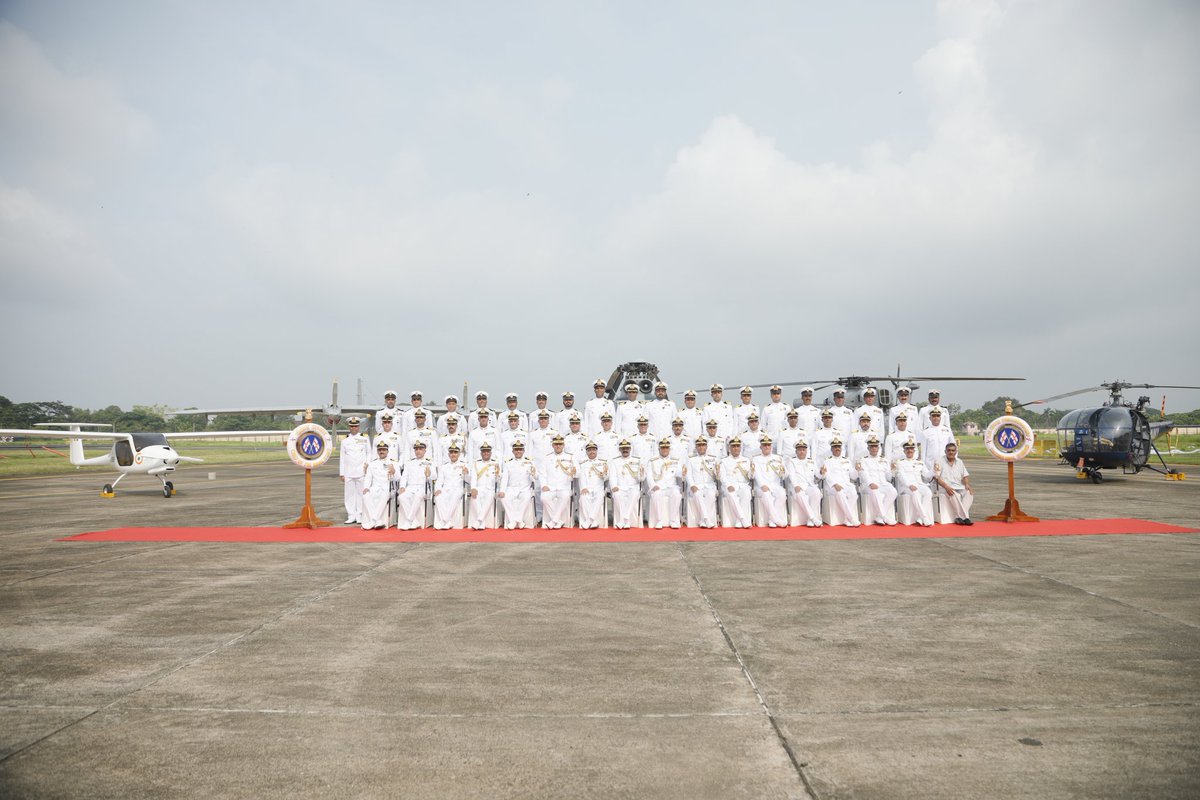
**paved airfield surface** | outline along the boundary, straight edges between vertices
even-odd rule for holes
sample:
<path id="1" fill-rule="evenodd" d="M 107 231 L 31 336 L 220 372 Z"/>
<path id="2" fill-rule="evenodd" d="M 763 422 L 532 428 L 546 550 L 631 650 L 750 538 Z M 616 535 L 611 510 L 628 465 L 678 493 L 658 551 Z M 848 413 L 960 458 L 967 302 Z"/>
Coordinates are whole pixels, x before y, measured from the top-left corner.
<path id="1" fill-rule="evenodd" d="M 0 797 L 386 797 L 1192 798 L 1200 796 L 1200 534 L 686 544 L 236 544 L 56 542 L 58 536 L 122 526 L 278 525 L 295 517 L 302 501 L 302 474 L 290 464 L 191 467 L 177 473 L 178 496 L 164 500 L 154 480 L 131 475 L 112 501 L 96 496 L 108 476 L 91 469 L 60 477 L 0 480 Z M 1018 495 L 1026 512 L 1050 518 L 1138 517 L 1200 528 L 1200 474 L 1180 484 L 1149 474 L 1084 484 L 1063 466 L 1028 463 L 1018 466 Z M 978 517 L 999 510 L 1007 489 L 1002 465 L 972 458 Z M 320 515 L 341 521 L 341 486 L 332 463 L 316 473 L 314 494 Z"/>

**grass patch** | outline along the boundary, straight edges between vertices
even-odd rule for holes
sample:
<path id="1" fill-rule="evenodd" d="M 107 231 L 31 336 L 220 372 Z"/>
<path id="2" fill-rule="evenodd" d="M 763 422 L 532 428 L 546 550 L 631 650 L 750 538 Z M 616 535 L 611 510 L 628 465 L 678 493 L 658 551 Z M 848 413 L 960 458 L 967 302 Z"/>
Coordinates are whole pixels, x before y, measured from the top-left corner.
<path id="1" fill-rule="evenodd" d="M 9 445 L 0 450 L 0 478 L 45 475 L 67 474 L 78 470 L 91 470 L 102 473 L 107 467 L 76 467 L 65 457 L 43 449 L 41 445 L 64 454 L 69 450 L 65 440 L 43 439 L 30 450 L 22 446 Z M 205 459 L 205 464 L 220 465 L 261 462 L 289 461 L 284 442 L 260 442 L 213 440 L 179 441 L 178 451 L 181 455 Z M 84 446 L 84 457 L 95 457 L 110 452 L 108 447 Z"/>

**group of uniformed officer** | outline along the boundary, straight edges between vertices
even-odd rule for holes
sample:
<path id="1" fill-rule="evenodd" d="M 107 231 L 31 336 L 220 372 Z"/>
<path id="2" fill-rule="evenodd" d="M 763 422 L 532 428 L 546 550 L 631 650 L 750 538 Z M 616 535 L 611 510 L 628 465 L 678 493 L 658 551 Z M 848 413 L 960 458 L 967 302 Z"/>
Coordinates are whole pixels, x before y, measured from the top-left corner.
<path id="1" fill-rule="evenodd" d="M 339 472 L 345 483 L 346 522 L 368 529 L 388 528 L 394 513 L 399 529 L 423 528 L 430 519 L 436 529 L 495 527 L 501 512 L 505 528 L 616 527 L 731 527 L 842 524 L 897 524 L 897 503 L 912 524 L 933 525 L 932 498 L 935 490 L 956 524 L 971 524 L 969 513 L 973 492 L 937 389 L 929 392 L 929 404 L 919 409 L 909 403 L 909 389 L 902 387 L 886 418 L 871 387 L 863 392 L 864 405 L 850 410 L 839 388 L 828 407 L 813 406 L 813 388 L 803 387 L 798 408 L 781 401 L 782 387 L 770 387 L 770 404 L 754 405 L 752 387 L 742 387 L 738 406 L 723 400 L 724 387 L 710 386 L 711 401 L 699 408 L 695 390 L 685 391 L 682 409 L 669 399 L 665 382 L 654 385 L 654 398 L 643 403 L 636 383 L 624 386 L 627 398 L 616 403 L 606 397 L 604 380 L 596 379 L 593 397 L 580 410 L 571 391 L 562 394 L 562 409 L 551 411 L 546 392 L 537 392 L 533 411 L 520 410 L 516 393 L 505 395 L 505 409 L 490 409 L 488 392 L 475 393 L 476 410 L 463 415 L 456 396 L 445 397 L 446 411 L 434 420 L 418 390 L 410 394 L 411 406 L 398 409 L 394 392 L 385 393 L 385 406 L 375 414 L 375 438 L 369 441 L 358 418 L 346 420 L 351 433 L 341 441 Z"/>

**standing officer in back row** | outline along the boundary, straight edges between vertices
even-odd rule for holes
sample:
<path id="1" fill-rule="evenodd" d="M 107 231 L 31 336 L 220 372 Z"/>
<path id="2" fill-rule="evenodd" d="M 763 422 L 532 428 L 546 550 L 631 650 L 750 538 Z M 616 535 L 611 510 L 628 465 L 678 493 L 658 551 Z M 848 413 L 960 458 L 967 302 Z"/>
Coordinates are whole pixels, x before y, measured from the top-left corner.
<path id="1" fill-rule="evenodd" d="M 582 432 L 593 437 L 602 430 L 601 421 L 601 416 L 606 413 L 610 415 L 615 419 L 616 411 L 615 403 L 606 396 L 606 384 L 604 380 L 599 378 L 594 381 L 593 388 L 595 397 L 585 403 Z"/>
<path id="2" fill-rule="evenodd" d="M 716 434 L 726 440 L 735 435 L 733 408 L 728 402 L 723 400 L 723 385 L 714 383 L 710 388 L 712 400 L 704 406 L 702 414 L 707 430 L 707 423 L 711 420 L 715 420 L 718 424 Z M 712 442 L 712 435 L 706 433 L 710 441 L 710 447 Z"/>
<path id="3" fill-rule="evenodd" d="M 361 523 L 364 517 L 363 504 L 363 492 L 367 463 L 371 456 L 371 445 L 366 436 L 360 432 L 361 420 L 354 415 L 347 419 L 349 433 L 341 442 L 339 453 L 339 475 L 344 483 L 344 503 L 347 515 L 346 524 Z"/>

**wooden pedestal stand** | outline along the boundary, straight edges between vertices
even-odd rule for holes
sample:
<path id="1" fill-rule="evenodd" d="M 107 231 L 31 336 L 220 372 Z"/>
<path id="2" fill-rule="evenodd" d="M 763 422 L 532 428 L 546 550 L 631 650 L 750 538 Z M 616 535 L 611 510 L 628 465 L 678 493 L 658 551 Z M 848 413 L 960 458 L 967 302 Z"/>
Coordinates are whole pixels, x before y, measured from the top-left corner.
<path id="1" fill-rule="evenodd" d="M 1021 511 L 1015 495 L 1014 462 L 1008 462 L 1008 481 L 1009 493 L 1003 509 L 999 514 L 992 515 L 985 518 L 989 521 L 1018 522 L 1038 522 L 1039 518 L 1027 515 Z"/>
<path id="2" fill-rule="evenodd" d="M 320 519 L 316 514 L 311 503 L 312 469 L 305 469 L 305 503 L 300 515 L 296 521 L 283 525 L 285 529 L 298 528 L 305 528 L 312 529 L 331 526 L 333 522 Z"/>
<path id="3" fill-rule="evenodd" d="M 1008 472 L 1008 495 L 1003 510 L 998 514 L 992 515 L 985 518 L 989 521 L 1018 522 L 1038 522 L 1038 518 L 1023 513 L 1015 496 L 1015 462 L 1011 460 L 1007 461 Z M 1013 415 L 1012 400 L 1006 401 L 1005 415 Z M 1027 444 L 1026 450 L 1016 454 L 1016 458 L 1022 458 L 1031 445 Z"/>
<path id="4" fill-rule="evenodd" d="M 312 507 L 311 499 L 312 467 L 305 467 L 305 500 L 303 508 L 298 519 L 282 526 L 286 529 L 303 528 L 314 529 L 320 527 L 325 527 L 333 525 L 333 523 L 319 518 Z M 305 414 L 305 423 L 312 423 L 312 412 L 309 408 Z"/>

